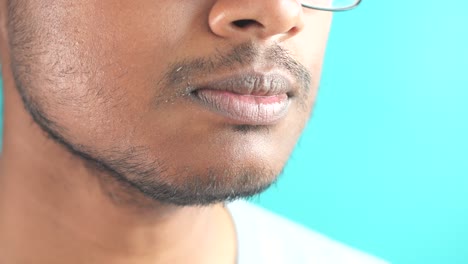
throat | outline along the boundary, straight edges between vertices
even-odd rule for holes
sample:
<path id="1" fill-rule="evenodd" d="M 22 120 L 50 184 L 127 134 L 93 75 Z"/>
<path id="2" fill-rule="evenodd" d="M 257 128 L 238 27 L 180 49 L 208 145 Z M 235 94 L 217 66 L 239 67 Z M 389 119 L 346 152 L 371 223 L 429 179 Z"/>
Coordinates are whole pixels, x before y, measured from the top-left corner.
<path id="1" fill-rule="evenodd" d="M 221 203 L 204 207 L 184 207 L 161 205 L 138 207 L 112 200 L 104 191 L 97 177 L 87 174 L 84 168 L 69 163 L 68 169 L 54 168 L 52 159 L 48 162 L 23 156 L 24 160 L 4 160 L 9 166 L 0 168 L 0 263 L 72 264 L 91 263 L 111 263 L 115 264 L 134 263 L 140 264 L 175 263 L 196 263 L 211 264 L 235 263 L 236 251 L 236 239 L 234 227 L 229 214 Z M 28 160 L 30 166 L 19 166 Z M 36 161 L 42 165 L 36 167 Z"/>

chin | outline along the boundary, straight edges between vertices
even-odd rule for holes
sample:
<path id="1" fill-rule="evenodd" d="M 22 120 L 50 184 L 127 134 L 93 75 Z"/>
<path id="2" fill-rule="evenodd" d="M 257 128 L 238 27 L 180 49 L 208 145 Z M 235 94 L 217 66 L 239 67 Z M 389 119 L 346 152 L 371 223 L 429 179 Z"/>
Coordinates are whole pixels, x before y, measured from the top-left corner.
<path id="1" fill-rule="evenodd" d="M 231 166 L 206 168 L 204 171 L 189 171 L 187 168 L 181 169 L 177 175 L 153 175 L 149 177 L 134 177 L 128 178 L 129 182 L 147 197 L 155 201 L 182 206 L 208 205 L 223 202 L 227 202 L 238 199 L 251 197 L 263 192 L 276 181 L 280 172 L 271 170 L 270 168 L 260 166 L 256 167 L 250 167 L 239 165 Z"/>

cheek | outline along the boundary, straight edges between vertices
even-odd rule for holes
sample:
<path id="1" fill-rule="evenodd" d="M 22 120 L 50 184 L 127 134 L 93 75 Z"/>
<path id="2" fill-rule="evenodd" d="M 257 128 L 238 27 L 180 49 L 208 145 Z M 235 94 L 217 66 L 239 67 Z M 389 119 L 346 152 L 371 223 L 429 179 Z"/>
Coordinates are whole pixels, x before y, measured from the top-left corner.
<path id="1" fill-rule="evenodd" d="M 110 145 L 115 144 L 116 139 L 124 140 L 128 137 L 150 109 L 151 101 L 157 93 L 158 84 L 174 54 L 169 51 L 177 48 L 176 43 L 183 43 L 184 33 L 191 24 L 189 17 L 180 12 L 200 15 L 200 11 L 194 10 L 195 4 L 184 5 L 175 1 L 162 1 L 156 5 L 150 1 L 141 1 L 136 4 L 129 1 L 101 1 L 91 4 L 91 0 L 84 0 L 79 3 L 72 5 L 58 1 L 52 5 L 53 9 L 41 9 L 36 6 L 31 19 L 35 25 L 37 54 L 42 54 L 36 57 L 38 68 L 34 76 L 35 89 L 31 90 L 42 103 L 44 110 L 61 126 L 65 127 L 69 138 L 76 143 Z"/>
<path id="2" fill-rule="evenodd" d="M 312 10 L 306 10 L 304 18 L 305 18 L 305 26 L 304 30 L 291 40 L 294 46 L 292 49 L 301 62 L 308 67 L 315 76 L 320 72 L 321 66 L 327 43 L 332 19 L 332 12 L 327 12 Z"/>

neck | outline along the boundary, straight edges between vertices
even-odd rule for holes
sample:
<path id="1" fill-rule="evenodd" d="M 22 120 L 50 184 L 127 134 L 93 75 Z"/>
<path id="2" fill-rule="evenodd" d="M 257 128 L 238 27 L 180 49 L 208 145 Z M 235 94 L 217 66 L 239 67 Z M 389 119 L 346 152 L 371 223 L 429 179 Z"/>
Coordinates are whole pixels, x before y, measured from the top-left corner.
<path id="1" fill-rule="evenodd" d="M 138 192 L 130 192 L 101 172 L 95 171 L 82 160 L 76 157 L 59 144 L 48 138 L 32 120 L 24 109 L 11 79 L 5 78 L 5 123 L 3 152 L 0 161 L 0 235 L 0 263 L 71 263 L 133 263 L 138 264 L 153 263 L 233 263 L 235 256 L 234 230 L 228 214 L 222 205 L 216 205 L 204 207 L 179 207 L 150 201 Z"/>

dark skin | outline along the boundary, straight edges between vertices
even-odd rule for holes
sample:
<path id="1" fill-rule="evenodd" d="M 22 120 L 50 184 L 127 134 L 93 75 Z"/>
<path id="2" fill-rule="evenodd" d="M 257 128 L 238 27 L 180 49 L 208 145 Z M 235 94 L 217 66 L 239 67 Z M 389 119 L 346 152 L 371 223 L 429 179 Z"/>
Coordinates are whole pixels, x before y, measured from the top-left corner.
<path id="1" fill-rule="evenodd" d="M 331 17 L 330 13 L 304 9 L 296 0 L 250 0 L 156 1 L 84 0 L 73 2 L 62 0 L 9 0 L 0 0 L 0 48 L 5 104 L 3 152 L 0 163 L 0 263 L 233 263 L 236 257 L 236 237 L 230 216 L 223 206 L 223 202 L 260 193 L 276 180 L 284 167 L 309 117 L 315 100 Z M 191 100 L 191 87 L 212 79 L 246 71 L 260 73 L 275 71 L 291 82 L 288 113 L 274 123 L 253 125 L 227 118 Z"/>

